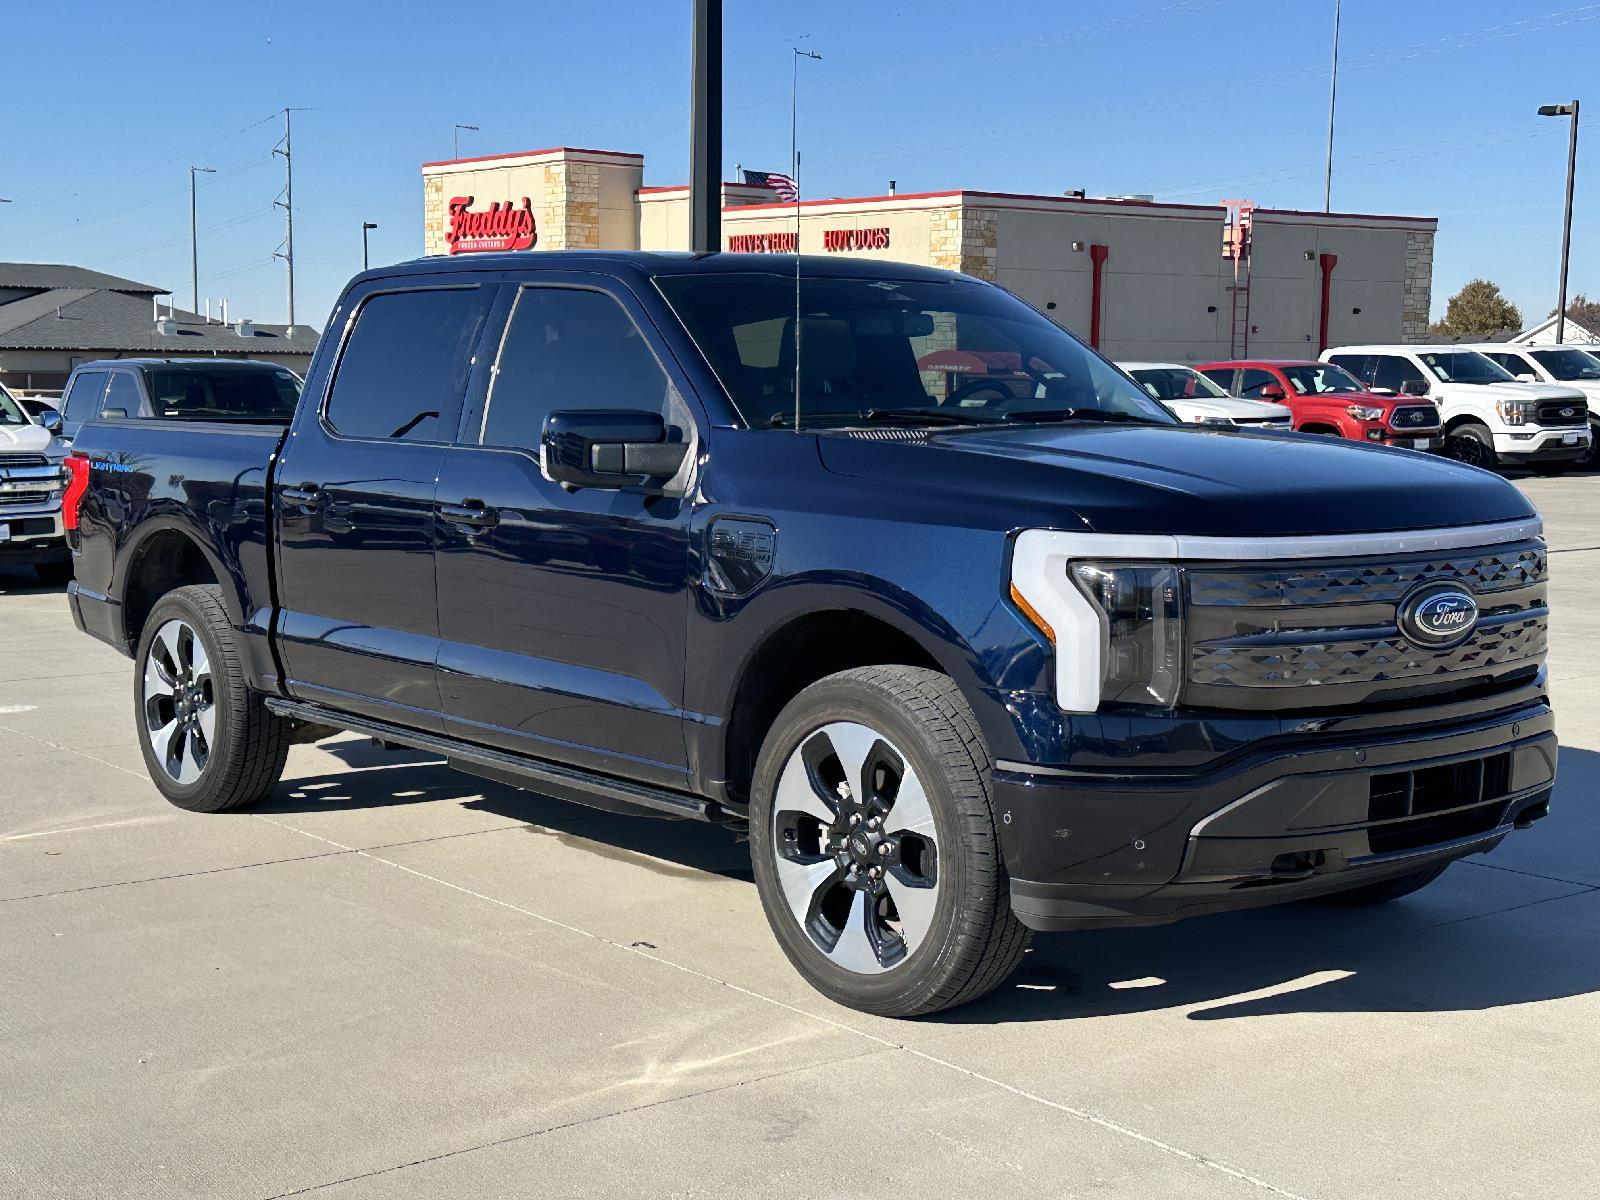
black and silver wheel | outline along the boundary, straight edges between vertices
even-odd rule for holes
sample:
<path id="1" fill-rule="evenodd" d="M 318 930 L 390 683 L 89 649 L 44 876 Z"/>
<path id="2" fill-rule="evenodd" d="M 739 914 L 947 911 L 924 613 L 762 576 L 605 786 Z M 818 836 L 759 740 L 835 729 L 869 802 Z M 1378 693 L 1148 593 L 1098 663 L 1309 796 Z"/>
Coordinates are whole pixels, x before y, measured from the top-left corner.
<path id="1" fill-rule="evenodd" d="M 289 743 L 287 723 L 266 710 L 261 698 L 248 689 L 242 669 L 242 657 L 216 585 L 183 587 L 160 599 L 146 622 L 136 658 L 135 713 L 142 750 L 153 782 L 172 803 L 188 810 L 212 812 L 248 807 L 268 795 L 281 775 Z"/>
<path id="2" fill-rule="evenodd" d="M 1485 425 L 1474 423 L 1466 423 L 1455 428 L 1446 437 L 1443 450 L 1444 455 L 1466 464 L 1489 470 L 1495 469 L 1499 463 L 1493 444 L 1493 436 Z"/>
<path id="3" fill-rule="evenodd" d="M 875 667 L 843 672 L 808 688 L 780 714 L 761 751 L 752 801 L 751 830 L 757 882 L 769 922 L 789 958 L 813 986 L 842 1004 L 883 1015 L 915 1016 L 964 1003 L 993 988 L 1009 974 L 1025 948 L 1028 932 L 1012 915 L 988 797 L 989 754 L 954 683 L 936 672 L 906 667 Z"/>

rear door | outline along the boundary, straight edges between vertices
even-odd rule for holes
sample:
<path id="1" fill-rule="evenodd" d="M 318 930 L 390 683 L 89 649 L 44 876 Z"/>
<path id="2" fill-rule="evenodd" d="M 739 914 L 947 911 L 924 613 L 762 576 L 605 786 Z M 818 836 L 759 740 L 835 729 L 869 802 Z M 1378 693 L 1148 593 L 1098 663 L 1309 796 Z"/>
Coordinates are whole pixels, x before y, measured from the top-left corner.
<path id="1" fill-rule="evenodd" d="M 540 272 L 536 282 L 505 285 L 480 357 L 490 364 L 482 391 L 465 416 L 461 442 L 447 452 L 438 487 L 439 677 L 451 734 L 516 752 L 670 786 L 683 786 L 688 772 L 681 716 L 689 594 L 688 500 L 627 489 L 563 488 L 542 474 L 538 449 L 545 419 L 553 411 L 616 409 L 658 412 L 690 442 L 695 441 L 695 421 L 684 398 L 688 390 L 669 354 L 657 350 L 649 316 L 626 288 L 607 277 Z"/>
<path id="2" fill-rule="evenodd" d="M 299 698 L 433 732 L 444 728 L 434 665 L 439 640 L 434 575 L 434 488 L 447 443 L 459 419 L 471 356 L 493 289 L 491 281 L 465 273 L 371 282 L 350 296 L 342 340 L 327 379 L 312 378 L 275 476 L 280 611 L 278 633 L 290 692 Z"/>

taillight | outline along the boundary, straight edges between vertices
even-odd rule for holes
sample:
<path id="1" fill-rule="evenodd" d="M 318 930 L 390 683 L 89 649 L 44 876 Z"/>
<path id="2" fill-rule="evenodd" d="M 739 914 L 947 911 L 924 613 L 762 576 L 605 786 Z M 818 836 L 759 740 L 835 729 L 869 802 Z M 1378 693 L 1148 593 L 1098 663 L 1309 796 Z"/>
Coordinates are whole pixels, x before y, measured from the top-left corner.
<path id="1" fill-rule="evenodd" d="M 85 455 L 74 453 L 66 458 L 64 464 L 70 477 L 63 494 L 62 505 L 63 524 L 66 530 L 75 532 L 78 528 L 81 503 L 88 490 L 90 474 L 90 461 Z"/>

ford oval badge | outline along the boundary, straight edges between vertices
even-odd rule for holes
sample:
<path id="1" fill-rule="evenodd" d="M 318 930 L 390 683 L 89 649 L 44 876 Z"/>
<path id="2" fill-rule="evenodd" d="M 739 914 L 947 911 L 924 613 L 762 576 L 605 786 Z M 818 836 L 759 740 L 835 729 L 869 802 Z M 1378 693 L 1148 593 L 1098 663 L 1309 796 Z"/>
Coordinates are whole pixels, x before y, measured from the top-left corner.
<path id="1" fill-rule="evenodd" d="M 1401 601 L 1397 611 L 1397 623 L 1402 633 L 1412 642 L 1425 648 L 1440 648 L 1462 642 L 1474 631 L 1478 616 L 1478 606 L 1473 596 L 1460 585 L 1451 583 L 1437 583 L 1417 589 Z"/>

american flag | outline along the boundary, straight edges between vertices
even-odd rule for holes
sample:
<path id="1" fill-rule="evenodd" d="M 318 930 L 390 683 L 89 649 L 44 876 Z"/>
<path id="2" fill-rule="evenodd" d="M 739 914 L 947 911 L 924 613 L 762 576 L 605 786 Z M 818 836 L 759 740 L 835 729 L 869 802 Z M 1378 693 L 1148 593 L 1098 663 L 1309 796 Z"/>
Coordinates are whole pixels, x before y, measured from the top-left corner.
<path id="1" fill-rule="evenodd" d="M 798 189 L 795 180 L 786 174 L 779 173 L 743 170 L 744 181 L 748 186 L 769 188 L 776 191 L 783 202 L 792 203 L 798 201 Z"/>

